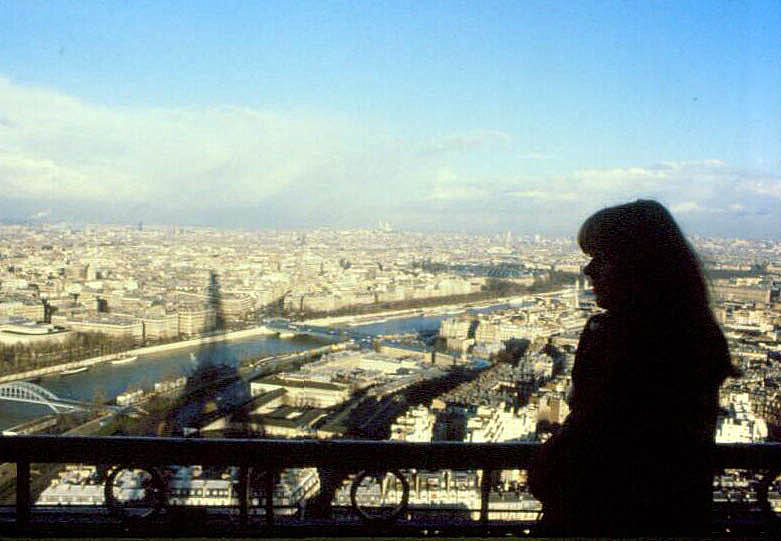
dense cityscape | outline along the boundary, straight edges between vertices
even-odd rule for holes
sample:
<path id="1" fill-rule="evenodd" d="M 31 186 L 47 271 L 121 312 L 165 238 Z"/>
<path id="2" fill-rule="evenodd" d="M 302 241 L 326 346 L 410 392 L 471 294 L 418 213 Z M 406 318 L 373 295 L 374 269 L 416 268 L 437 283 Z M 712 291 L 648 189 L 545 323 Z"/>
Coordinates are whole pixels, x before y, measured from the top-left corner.
<path id="1" fill-rule="evenodd" d="M 575 347 L 587 318 L 598 311 L 582 268 L 588 261 L 571 239 L 534 236 L 407 233 L 381 222 L 376 227 L 359 230 L 252 232 L 199 228 L 49 224 L 4 225 L 0 229 L 1 352 L 0 379 L 4 407 L 20 396 L 55 409 L 4 429 L 4 435 L 40 433 L 167 435 L 301 439 L 384 439 L 419 442 L 442 441 L 489 442 L 544 441 L 567 416 Z M 733 359 L 744 374 L 722 388 L 717 442 L 776 441 L 781 427 L 781 299 L 781 242 L 693 238 L 712 284 L 713 309 L 728 338 Z M 412 513 L 450 508 L 475 519 L 480 506 L 481 471 L 410 471 Z M 237 469 L 189 466 L 170 467 L 166 475 L 170 505 L 234 506 Z M 47 395 L 46 385 L 60 389 L 109 365 L 147 372 L 161 351 L 189 351 L 189 364 L 143 385 L 131 384 L 72 401 L 74 412 L 67 413 L 67 394 Z M 105 470 L 76 464 L 41 472 L 36 487 L 38 505 L 104 504 Z M 327 496 L 338 506 L 350 506 L 350 485 L 346 478 L 326 496 L 315 468 L 288 470 L 277 480 L 274 498 L 291 513 L 307 514 L 307 506 Z M 540 508 L 525 488 L 525 471 L 513 469 L 491 479 L 491 519 L 534 520 Z M 716 477 L 714 502 L 750 501 L 757 481 L 749 474 L 735 470 Z M 225 345 L 241 340 L 291 342 L 308 335 L 310 340 L 273 355 L 235 355 Z M 398 502 L 401 488 L 391 474 L 359 493 L 364 502 Z M 120 498 L 138 498 L 141 472 L 121 472 Z M 12 498 L 13 471 L 4 465 L 1 481 Z M 781 497 L 771 492 L 771 503 L 780 506 Z"/>

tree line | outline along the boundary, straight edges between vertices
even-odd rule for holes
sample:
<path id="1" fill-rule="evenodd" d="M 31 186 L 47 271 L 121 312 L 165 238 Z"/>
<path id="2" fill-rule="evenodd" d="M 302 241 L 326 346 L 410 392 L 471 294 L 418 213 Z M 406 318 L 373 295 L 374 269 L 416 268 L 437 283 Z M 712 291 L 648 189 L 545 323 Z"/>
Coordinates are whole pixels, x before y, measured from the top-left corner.
<path id="1" fill-rule="evenodd" d="M 114 337 L 98 332 L 74 332 L 61 341 L 49 340 L 26 343 L 4 344 L 0 345 L 0 375 L 8 375 L 20 372 L 45 368 L 65 363 L 82 360 L 103 355 L 116 354 L 131 349 L 136 346 L 136 340 L 131 336 Z"/>

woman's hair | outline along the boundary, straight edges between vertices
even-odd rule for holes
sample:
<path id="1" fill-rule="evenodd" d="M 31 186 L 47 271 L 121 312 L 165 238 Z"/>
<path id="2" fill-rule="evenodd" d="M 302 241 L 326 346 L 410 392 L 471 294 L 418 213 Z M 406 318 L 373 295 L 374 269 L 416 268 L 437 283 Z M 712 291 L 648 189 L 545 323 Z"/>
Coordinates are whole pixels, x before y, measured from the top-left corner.
<path id="1" fill-rule="evenodd" d="M 624 275 L 636 281 L 638 301 L 646 307 L 666 302 L 675 304 L 670 309 L 698 310 L 709 309 L 709 295 L 699 258 L 666 208 L 657 202 L 650 200 L 638 200 L 633 202 L 600 210 L 587 219 L 579 230 L 578 239 L 581 249 L 589 255 L 603 257 L 622 270 Z"/>
<path id="2" fill-rule="evenodd" d="M 698 256 L 681 231 L 674 219 L 664 206 L 654 200 L 637 200 L 637 201 L 600 210 L 586 220 L 578 232 L 578 244 L 587 255 L 602 257 L 621 272 L 615 273 L 628 282 L 623 285 L 633 291 L 633 310 L 665 319 L 662 325 L 670 325 L 674 328 L 694 330 L 698 328 L 706 334 L 717 333 L 723 345 L 716 348 L 723 350 L 716 361 L 718 378 L 740 374 L 730 361 L 726 344 L 710 308 L 708 288 Z M 703 336 L 699 340 L 713 340 Z"/>

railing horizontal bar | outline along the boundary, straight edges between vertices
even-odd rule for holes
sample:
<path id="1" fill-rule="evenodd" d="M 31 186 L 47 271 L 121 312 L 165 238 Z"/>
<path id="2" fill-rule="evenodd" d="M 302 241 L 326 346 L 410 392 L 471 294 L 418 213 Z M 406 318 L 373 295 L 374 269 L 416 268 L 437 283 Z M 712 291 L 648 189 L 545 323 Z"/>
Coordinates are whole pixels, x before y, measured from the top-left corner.
<path id="1" fill-rule="evenodd" d="M 539 446 L 533 443 L 470 443 L 452 442 L 418 443 L 389 441 L 315 440 L 190 439 L 184 438 L 117 437 L 9 436 L 0 438 L 0 462 L 16 462 L 23 460 L 34 462 L 69 462 L 113 464 L 140 463 L 150 465 L 183 464 L 218 464 L 241 465 L 273 469 L 289 467 L 323 466 L 347 470 L 384 468 L 457 469 L 474 469 L 477 464 L 490 465 L 493 469 L 522 467 L 528 465 Z"/>
<path id="2" fill-rule="evenodd" d="M 94 437 L 41 435 L 37 436 L 0 436 L 0 462 L 69 462 L 115 464 L 140 463 L 151 465 L 182 464 L 218 464 L 243 465 L 276 469 L 291 467 L 321 466 L 351 470 L 376 468 L 379 463 L 383 468 L 456 469 L 475 469 L 479 466 L 493 469 L 526 467 L 531 462 L 540 444 L 521 442 L 488 443 L 437 442 L 429 443 L 353 440 L 292 440 L 154 438 L 150 437 Z M 765 469 L 781 466 L 781 444 L 764 443 L 760 444 L 720 444 L 716 446 L 714 463 L 721 468 Z"/>
<path id="3" fill-rule="evenodd" d="M 741 444 L 717 444 L 715 449 L 714 464 L 719 467 L 728 468 L 759 469 L 770 469 L 781 466 L 781 443 L 763 443 Z"/>
<path id="4" fill-rule="evenodd" d="M 140 463 L 150 465 L 185 464 L 213 464 L 242 465 L 273 469 L 314 466 L 348 470 L 375 469 L 379 463 L 384 469 L 401 468 L 435 469 L 518 468 L 528 467 L 540 444 L 522 442 L 484 443 L 441 442 L 421 443 L 389 441 L 343 440 L 293 440 L 153 438 L 149 437 L 94 437 L 41 435 L 37 436 L 0 436 L 0 462 L 36 462 L 112 464 Z M 781 443 L 721 444 L 716 446 L 714 464 L 721 468 L 769 469 L 781 466 Z"/>

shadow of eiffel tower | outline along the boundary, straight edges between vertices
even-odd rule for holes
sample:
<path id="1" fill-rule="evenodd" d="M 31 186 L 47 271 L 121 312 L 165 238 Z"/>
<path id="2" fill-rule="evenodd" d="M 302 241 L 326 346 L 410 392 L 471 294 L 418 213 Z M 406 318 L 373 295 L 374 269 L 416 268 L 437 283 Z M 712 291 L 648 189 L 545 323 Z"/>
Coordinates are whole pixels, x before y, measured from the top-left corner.
<path id="1" fill-rule="evenodd" d="M 250 397 L 248 386 L 240 377 L 238 358 L 221 336 L 227 333 L 227 328 L 219 276 L 215 271 L 210 271 L 208 284 L 204 292 L 204 309 L 208 330 L 197 353 L 191 353 L 192 370 L 188 377 L 184 392 L 176 408 L 172 411 L 168 421 L 167 431 L 172 435 L 180 435 L 186 427 L 200 427 L 217 418 L 227 414 L 248 401 Z"/>
<path id="2" fill-rule="evenodd" d="M 194 359 L 194 370 L 191 379 L 195 386 L 202 378 L 194 377 L 209 367 L 228 367 L 238 369 L 236 359 L 225 346 L 219 337 L 227 333 L 221 288 L 217 273 L 212 270 L 209 274 L 209 283 L 205 290 L 205 302 L 207 335 L 204 342 L 200 347 Z M 191 382 L 188 381 L 188 388 Z"/>

